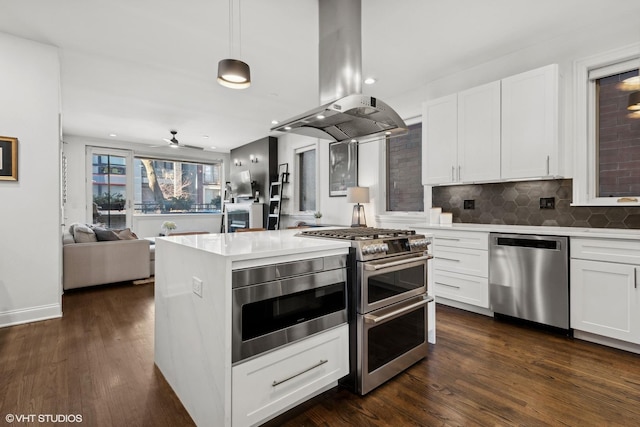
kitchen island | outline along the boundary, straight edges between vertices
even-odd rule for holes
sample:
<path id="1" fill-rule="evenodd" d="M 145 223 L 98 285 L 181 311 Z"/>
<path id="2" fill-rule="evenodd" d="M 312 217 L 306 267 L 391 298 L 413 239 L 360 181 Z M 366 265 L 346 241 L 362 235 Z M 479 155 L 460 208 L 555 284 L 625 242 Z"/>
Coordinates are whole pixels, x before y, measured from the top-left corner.
<path id="1" fill-rule="evenodd" d="M 348 356 L 346 352 L 347 328 L 346 324 L 232 366 L 232 271 L 241 269 L 322 257 L 348 254 L 350 242 L 296 237 L 298 230 L 275 230 L 262 232 L 177 236 L 156 239 L 155 314 L 155 362 L 197 425 L 202 426 L 234 426 L 258 424 L 337 384 L 337 380 L 348 373 Z M 235 379 L 243 369 L 257 365 L 272 366 L 271 373 L 279 374 L 284 365 L 296 366 L 294 358 L 312 348 L 319 348 L 326 344 L 346 354 L 339 354 L 337 367 L 329 363 L 319 369 L 321 373 L 311 384 L 290 384 L 284 391 L 272 389 L 269 383 L 263 396 L 258 396 L 260 384 L 252 388 L 251 376 L 245 375 L 241 381 Z M 247 401 L 252 400 L 257 407 L 247 408 Z"/>

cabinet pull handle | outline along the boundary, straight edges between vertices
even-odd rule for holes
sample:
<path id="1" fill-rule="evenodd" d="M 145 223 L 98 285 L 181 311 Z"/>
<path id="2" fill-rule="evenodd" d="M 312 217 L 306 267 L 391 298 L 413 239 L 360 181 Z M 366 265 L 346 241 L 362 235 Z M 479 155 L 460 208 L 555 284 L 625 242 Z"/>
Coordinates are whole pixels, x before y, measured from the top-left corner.
<path id="1" fill-rule="evenodd" d="M 460 286 L 452 285 L 436 281 L 435 284 L 441 285 L 447 287 L 453 288 L 456 289 L 460 289 Z"/>
<path id="2" fill-rule="evenodd" d="M 455 166 L 452 165 L 451 179 L 453 183 L 454 181 L 455 183 Z"/>
<path id="3" fill-rule="evenodd" d="M 546 160 L 546 175 L 548 176 L 550 173 L 550 157 L 551 156 L 547 155 Z"/>
<path id="4" fill-rule="evenodd" d="M 459 262 L 462 260 L 458 259 L 449 258 L 437 256 L 436 255 L 435 259 L 447 260 L 450 261 Z"/>
<path id="5" fill-rule="evenodd" d="M 443 237 L 438 237 L 440 236 L 436 237 L 436 239 L 444 240 L 455 241 L 460 241 L 460 239 L 459 238 Z"/>
<path id="6" fill-rule="evenodd" d="M 321 359 L 318 363 L 304 370 L 292 375 L 289 377 L 279 381 L 275 380 L 273 382 L 271 387 L 275 387 L 283 383 L 288 381 L 301 375 L 325 364 L 329 361 L 327 360 L 323 360 Z"/>
<path id="7" fill-rule="evenodd" d="M 638 268 L 634 267 L 634 289 L 637 289 L 637 269 Z"/>
<path id="8" fill-rule="evenodd" d="M 458 169 L 458 181 L 461 181 L 461 167 L 459 164 Z"/>

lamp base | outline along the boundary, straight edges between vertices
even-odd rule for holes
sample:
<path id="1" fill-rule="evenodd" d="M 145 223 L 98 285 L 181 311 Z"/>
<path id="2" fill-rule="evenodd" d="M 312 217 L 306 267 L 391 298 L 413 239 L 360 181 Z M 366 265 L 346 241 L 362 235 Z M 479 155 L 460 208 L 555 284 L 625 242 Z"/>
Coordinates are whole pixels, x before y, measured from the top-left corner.
<path id="1" fill-rule="evenodd" d="M 366 222 L 365 214 L 364 210 L 364 206 L 358 204 L 354 206 L 352 216 L 352 222 L 351 227 L 367 227 Z"/>

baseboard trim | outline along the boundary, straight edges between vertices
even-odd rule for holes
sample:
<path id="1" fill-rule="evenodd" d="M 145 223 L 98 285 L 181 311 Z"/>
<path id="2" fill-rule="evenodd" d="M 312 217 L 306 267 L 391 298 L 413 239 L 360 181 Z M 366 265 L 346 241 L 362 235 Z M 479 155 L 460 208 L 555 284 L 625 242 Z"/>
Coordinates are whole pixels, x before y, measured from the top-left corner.
<path id="1" fill-rule="evenodd" d="M 62 317 L 61 303 L 32 307 L 24 309 L 14 310 L 4 312 L 0 312 L 0 327 L 5 327 L 28 323 Z"/>

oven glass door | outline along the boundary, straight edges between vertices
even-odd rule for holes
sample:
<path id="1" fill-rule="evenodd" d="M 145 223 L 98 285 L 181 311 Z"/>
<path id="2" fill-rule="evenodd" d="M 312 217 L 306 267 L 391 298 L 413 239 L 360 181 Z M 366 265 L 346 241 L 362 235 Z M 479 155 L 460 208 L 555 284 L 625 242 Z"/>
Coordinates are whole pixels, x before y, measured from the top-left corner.
<path id="1" fill-rule="evenodd" d="M 359 384 L 361 393 L 364 394 L 401 372 L 426 356 L 427 352 L 427 304 L 433 298 L 422 295 L 368 314 L 358 316 L 362 345 L 362 358 Z"/>
<path id="2" fill-rule="evenodd" d="M 401 301 L 410 297 L 426 293 L 427 285 L 427 261 L 432 256 L 426 255 L 411 256 L 360 263 L 358 271 L 361 285 L 359 299 L 360 303 L 359 312 L 364 313 Z"/>

